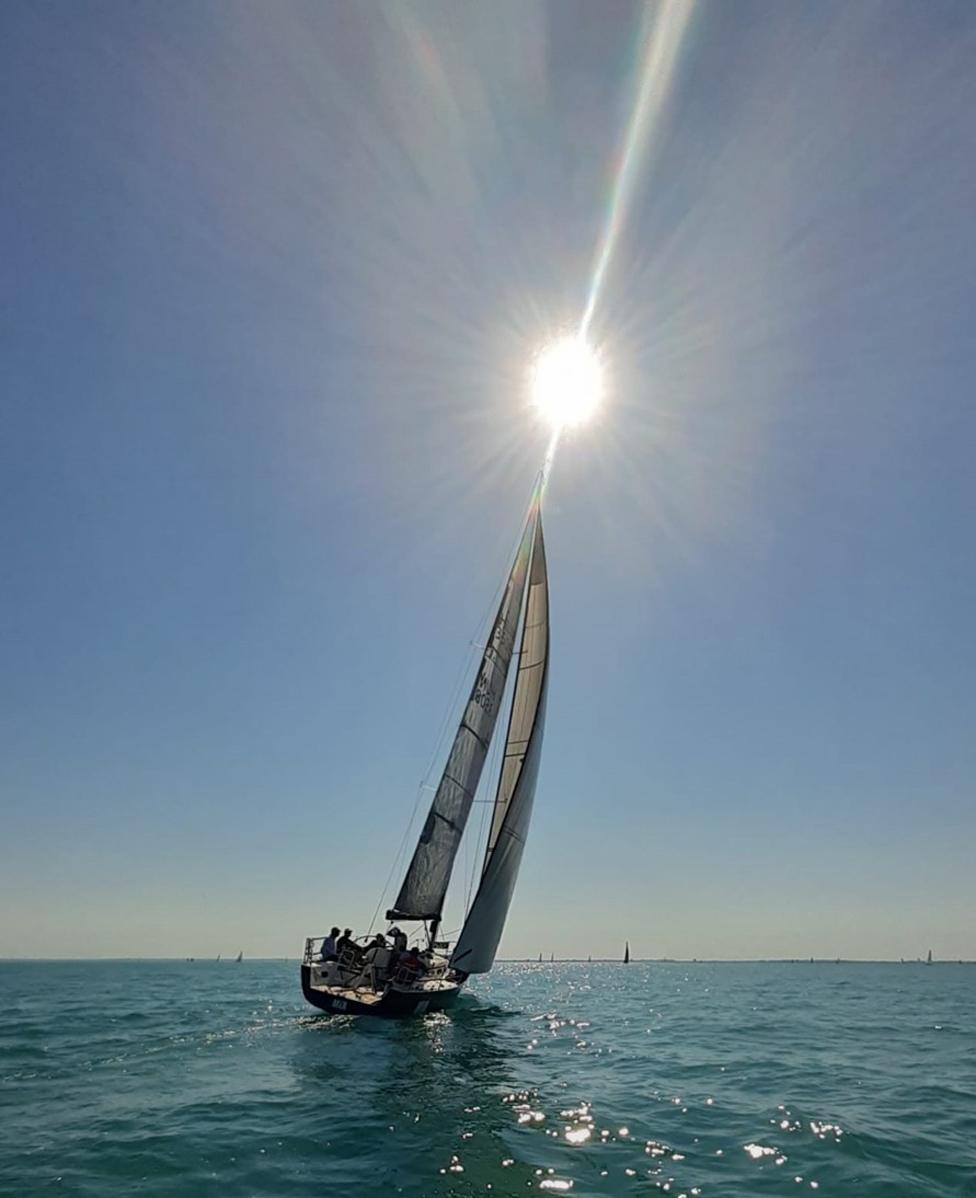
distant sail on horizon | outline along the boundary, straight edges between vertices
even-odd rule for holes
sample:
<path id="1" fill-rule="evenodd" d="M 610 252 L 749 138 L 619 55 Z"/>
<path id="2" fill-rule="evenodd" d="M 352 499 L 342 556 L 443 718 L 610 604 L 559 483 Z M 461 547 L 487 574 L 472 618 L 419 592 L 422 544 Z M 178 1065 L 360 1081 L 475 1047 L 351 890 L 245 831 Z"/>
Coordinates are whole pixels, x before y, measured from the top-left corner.
<path id="1" fill-rule="evenodd" d="M 630 958 L 629 941 L 625 941 L 625 950 L 623 960 L 624 965 L 630 963 Z"/>

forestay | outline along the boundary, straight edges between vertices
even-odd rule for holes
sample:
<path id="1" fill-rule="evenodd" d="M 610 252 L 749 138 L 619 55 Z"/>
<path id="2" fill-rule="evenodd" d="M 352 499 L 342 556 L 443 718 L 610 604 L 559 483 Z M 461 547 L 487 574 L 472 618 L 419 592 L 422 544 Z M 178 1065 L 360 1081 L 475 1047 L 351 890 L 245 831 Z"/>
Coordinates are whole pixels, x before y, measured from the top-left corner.
<path id="1" fill-rule="evenodd" d="M 470 811 L 500 709 L 521 612 L 530 553 L 538 517 L 537 503 L 533 503 L 477 675 L 422 832 L 393 909 L 387 914 L 390 919 L 439 919 L 454 862 Z"/>
<path id="2" fill-rule="evenodd" d="M 465 973 L 487 972 L 492 966 L 514 890 L 531 814 L 543 739 L 548 678 L 549 642 L 549 594 L 543 532 L 540 516 L 535 527 L 519 662 L 506 743 L 481 882 L 451 959 L 451 965 Z"/>

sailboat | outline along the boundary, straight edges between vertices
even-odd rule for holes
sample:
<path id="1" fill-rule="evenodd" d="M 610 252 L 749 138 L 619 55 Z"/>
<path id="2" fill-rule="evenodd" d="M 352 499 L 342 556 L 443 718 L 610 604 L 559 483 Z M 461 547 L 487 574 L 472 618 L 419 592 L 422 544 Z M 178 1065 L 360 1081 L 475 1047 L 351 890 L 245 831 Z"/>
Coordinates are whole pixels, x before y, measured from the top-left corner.
<path id="1" fill-rule="evenodd" d="M 932 951 L 930 948 L 928 951 L 926 964 L 931 965 L 933 962 Z"/>
<path id="2" fill-rule="evenodd" d="M 320 961 L 314 937 L 307 940 L 300 976 L 305 999 L 315 1007 L 331 1013 L 403 1016 L 446 1007 L 454 1001 L 469 976 L 491 970 L 515 887 L 531 815 L 543 741 L 549 663 L 549 590 L 541 511 L 542 480 L 540 476 L 495 618 L 432 803 L 387 921 L 420 923 L 426 947 L 417 959 L 375 943 L 365 952 L 356 945 L 346 945 L 336 961 Z M 502 756 L 479 882 L 456 943 L 438 938 L 438 933 L 453 868 L 500 715 L 512 658 L 518 657 Z"/>
<path id="3" fill-rule="evenodd" d="M 629 964 L 630 960 L 629 940 L 625 944 L 625 950 L 623 958 L 623 964 Z"/>
<path id="4" fill-rule="evenodd" d="M 243 951 L 241 950 L 238 954 L 236 958 L 236 963 L 241 963 L 243 959 Z"/>

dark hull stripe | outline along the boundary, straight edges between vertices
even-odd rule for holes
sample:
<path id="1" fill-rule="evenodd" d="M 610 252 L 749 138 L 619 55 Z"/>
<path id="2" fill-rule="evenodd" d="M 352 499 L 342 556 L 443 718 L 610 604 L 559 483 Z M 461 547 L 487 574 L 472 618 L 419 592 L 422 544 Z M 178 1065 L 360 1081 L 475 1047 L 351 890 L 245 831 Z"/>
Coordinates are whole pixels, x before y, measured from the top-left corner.
<path id="1" fill-rule="evenodd" d="M 312 987 L 310 983 L 310 968 L 306 965 L 301 965 L 301 976 L 303 994 L 306 1000 L 318 1009 L 331 1014 L 366 1015 L 384 1018 L 402 1018 L 414 1015 L 421 1015 L 430 1010 L 441 1010 L 453 1004 L 461 988 L 461 983 L 450 989 L 430 993 L 389 990 L 377 1003 L 365 1003 L 330 995 Z"/>

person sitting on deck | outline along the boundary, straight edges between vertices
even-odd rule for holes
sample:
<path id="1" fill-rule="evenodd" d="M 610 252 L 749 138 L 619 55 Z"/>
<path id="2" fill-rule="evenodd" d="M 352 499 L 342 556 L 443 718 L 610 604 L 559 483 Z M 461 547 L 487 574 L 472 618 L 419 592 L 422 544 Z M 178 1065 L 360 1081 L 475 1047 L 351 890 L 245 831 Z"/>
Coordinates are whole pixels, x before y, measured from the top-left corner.
<path id="1" fill-rule="evenodd" d="M 337 942 L 337 951 L 339 967 L 347 979 L 357 977 L 362 967 L 364 953 L 364 949 L 353 939 L 351 929 L 347 928 Z"/>
<path id="2" fill-rule="evenodd" d="M 393 952 L 387 945 L 385 937 L 381 934 L 377 934 L 366 951 L 363 957 L 361 973 L 355 984 L 357 989 L 365 985 L 377 991 L 385 980 L 393 959 Z"/>
<path id="3" fill-rule="evenodd" d="M 400 953 L 397 962 L 397 970 L 403 970 L 410 980 L 417 979 L 426 972 L 426 967 L 420 956 L 416 947 L 411 947 Z"/>
<path id="4" fill-rule="evenodd" d="M 337 939 L 339 935 L 339 927 L 333 927 L 328 936 L 323 938 L 320 951 L 320 959 L 322 962 L 338 960 L 337 945 Z"/>

